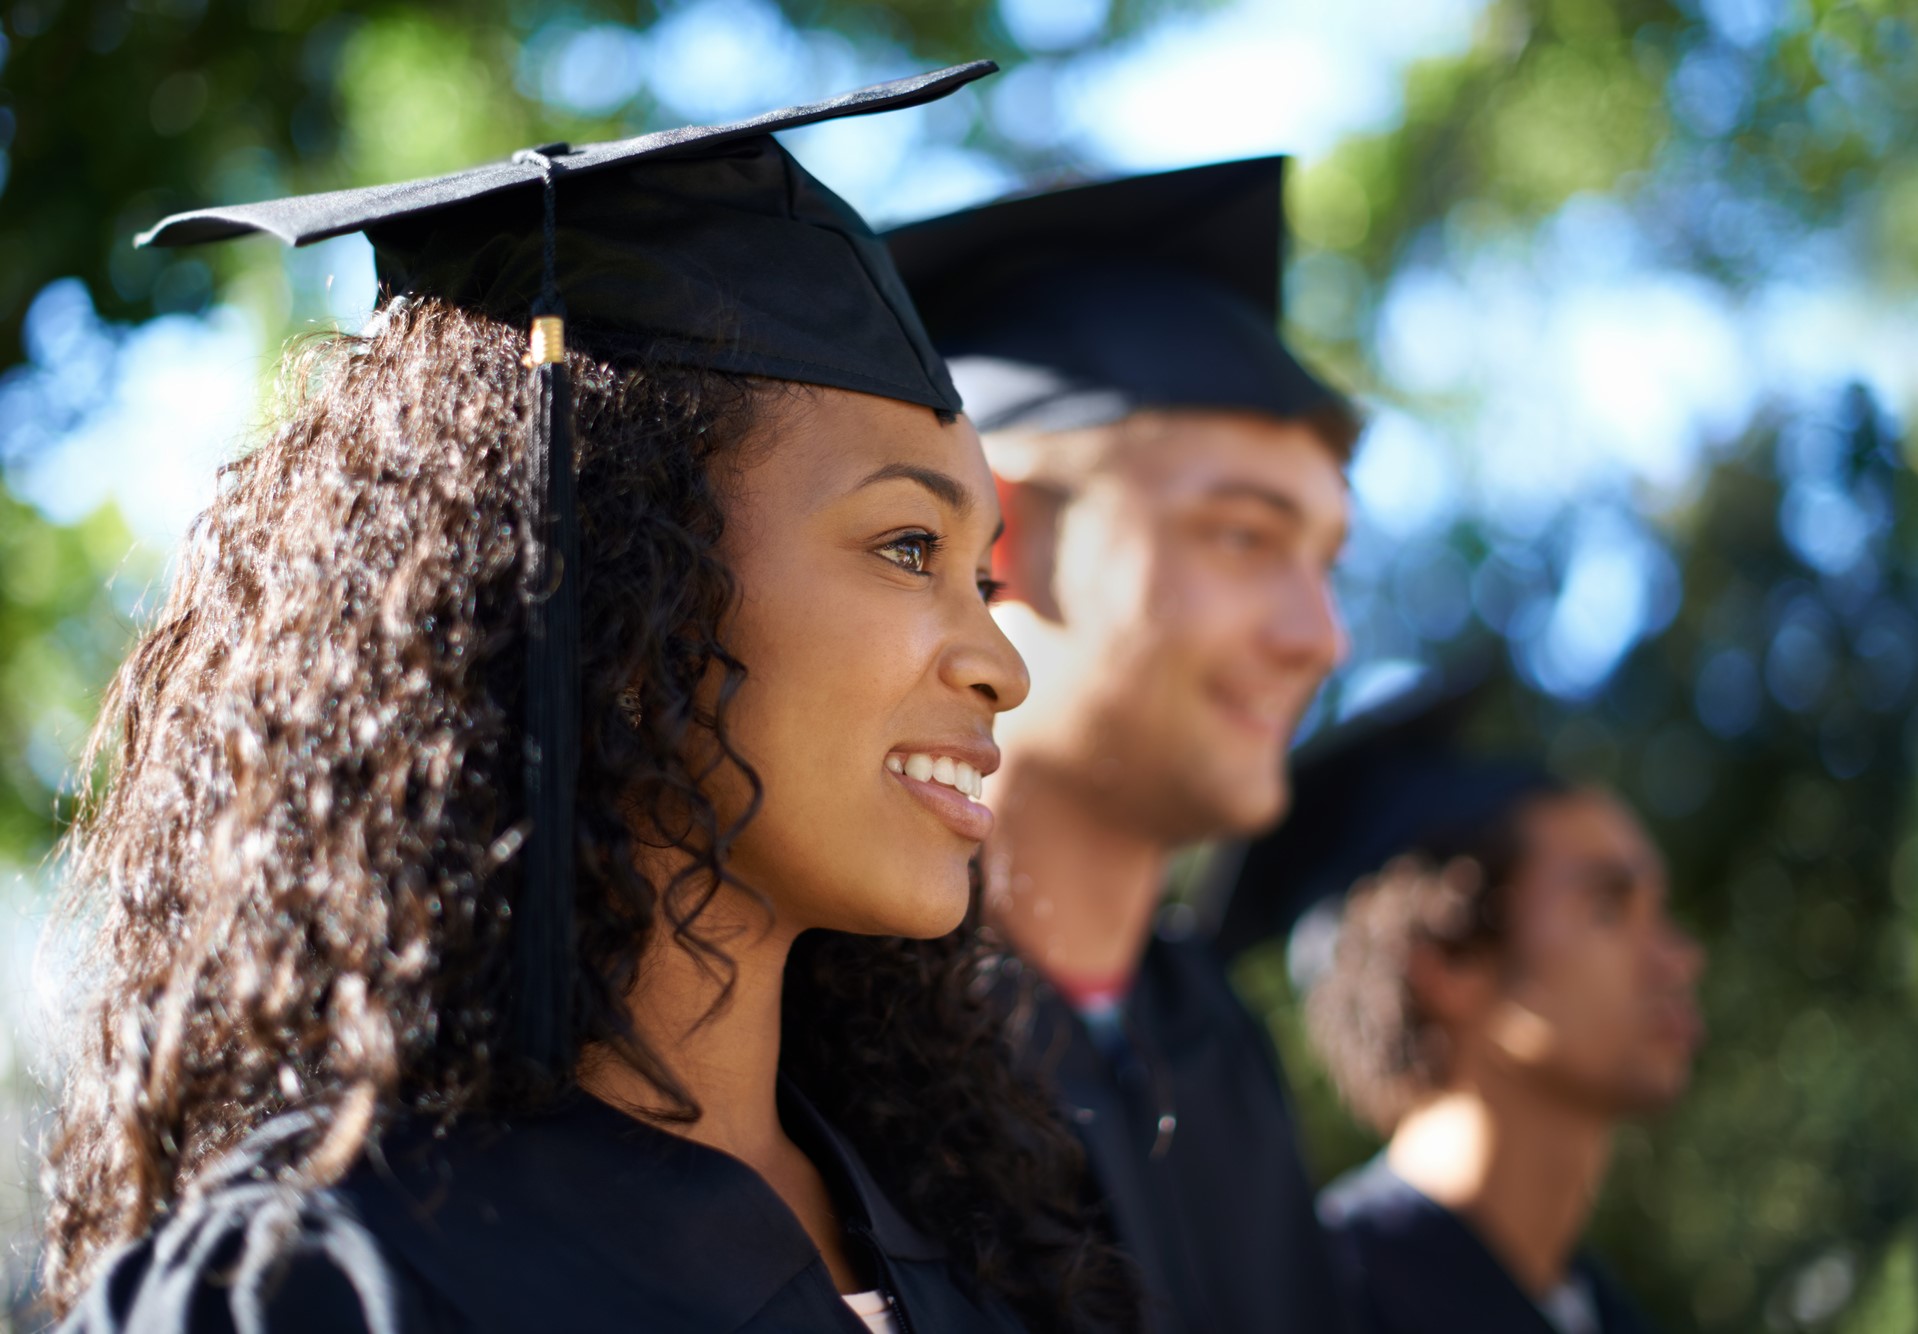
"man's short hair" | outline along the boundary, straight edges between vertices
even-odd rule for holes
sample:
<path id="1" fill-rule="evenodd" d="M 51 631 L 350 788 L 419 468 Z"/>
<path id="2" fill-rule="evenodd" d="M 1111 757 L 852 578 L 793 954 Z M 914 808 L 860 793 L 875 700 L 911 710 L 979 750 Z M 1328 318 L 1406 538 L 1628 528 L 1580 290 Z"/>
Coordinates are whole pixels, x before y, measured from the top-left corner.
<path id="1" fill-rule="evenodd" d="M 1341 395 L 1329 399 L 1299 419 L 1312 430 L 1343 467 L 1351 463 L 1364 428 L 1363 417 L 1351 401 Z"/>
<path id="2" fill-rule="evenodd" d="M 1542 785 L 1519 793 L 1479 820 L 1426 839 L 1352 887 L 1331 962 L 1306 999 L 1308 1033 L 1344 1102 L 1356 1116 L 1387 1136 L 1411 1107 L 1446 1083 L 1449 1053 L 1443 1033 L 1413 992 L 1410 963 L 1414 949 L 1426 945 L 1456 959 L 1503 949 L 1510 918 L 1510 888 L 1525 857 L 1524 816 L 1533 805 L 1563 791 Z"/>

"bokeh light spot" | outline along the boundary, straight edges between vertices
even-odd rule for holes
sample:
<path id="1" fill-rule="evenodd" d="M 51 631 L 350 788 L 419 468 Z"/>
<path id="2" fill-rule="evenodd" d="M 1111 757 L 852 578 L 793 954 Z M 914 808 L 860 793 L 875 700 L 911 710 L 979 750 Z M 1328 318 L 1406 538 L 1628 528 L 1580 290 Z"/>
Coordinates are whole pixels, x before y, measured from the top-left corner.
<path id="1" fill-rule="evenodd" d="M 1027 51 L 1054 53 L 1083 45 L 1097 37 L 1105 25 L 1110 11 L 1110 0 L 999 0 L 998 13 L 1012 39 Z"/>

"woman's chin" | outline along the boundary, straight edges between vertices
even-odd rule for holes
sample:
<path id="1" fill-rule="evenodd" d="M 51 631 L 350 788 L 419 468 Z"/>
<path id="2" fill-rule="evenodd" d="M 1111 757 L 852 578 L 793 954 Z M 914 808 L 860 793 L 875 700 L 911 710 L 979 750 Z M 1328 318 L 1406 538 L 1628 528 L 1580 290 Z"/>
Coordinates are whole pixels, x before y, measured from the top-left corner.
<path id="1" fill-rule="evenodd" d="M 921 939 L 932 939 L 946 935 L 958 929 L 964 921 L 970 904 L 969 885 L 955 895 L 945 898 L 939 906 L 939 911 L 922 924 L 919 930 L 898 933 Z"/>
<path id="2" fill-rule="evenodd" d="M 920 888 L 914 892 L 892 892 L 867 900 L 868 911 L 858 914 L 858 925 L 849 922 L 837 928 L 855 934 L 902 937 L 912 939 L 932 939 L 951 933 L 963 923 L 970 903 L 970 873 L 962 870 L 958 877 L 943 872 L 915 882 Z"/>

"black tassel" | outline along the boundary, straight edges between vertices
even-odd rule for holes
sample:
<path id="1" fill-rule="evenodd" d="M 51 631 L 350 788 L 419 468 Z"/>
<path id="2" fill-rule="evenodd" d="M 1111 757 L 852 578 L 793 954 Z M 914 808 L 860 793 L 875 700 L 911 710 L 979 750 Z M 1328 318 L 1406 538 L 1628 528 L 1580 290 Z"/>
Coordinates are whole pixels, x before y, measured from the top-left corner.
<path id="1" fill-rule="evenodd" d="M 526 460 L 527 567 L 524 762 L 525 813 L 530 825 L 522 857 L 522 886 L 513 921 L 515 987 L 510 1027 L 516 1053 L 553 1078 L 566 1078 L 573 1062 L 572 1000 L 575 966 L 575 800 L 580 740 L 579 589 L 579 530 L 574 479 L 571 390 L 555 276 L 554 155 L 567 151 L 564 145 L 549 145 L 522 155 L 543 167 L 546 211 L 544 288 L 527 362 L 533 367 L 535 401 Z"/>

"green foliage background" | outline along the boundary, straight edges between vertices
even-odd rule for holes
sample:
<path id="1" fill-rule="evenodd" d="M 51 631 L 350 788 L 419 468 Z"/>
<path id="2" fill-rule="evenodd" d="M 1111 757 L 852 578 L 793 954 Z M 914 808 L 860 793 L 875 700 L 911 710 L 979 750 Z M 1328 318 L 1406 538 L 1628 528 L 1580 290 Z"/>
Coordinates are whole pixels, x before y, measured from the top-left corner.
<path id="1" fill-rule="evenodd" d="M 1663 1124 L 1626 1133 L 1596 1231 L 1600 1248 L 1668 1330 L 1918 1331 L 1918 1066 L 1910 1043 L 1918 990 L 1918 831 L 1911 786 L 1918 651 L 1918 483 L 1893 421 L 1918 404 L 1876 404 L 1860 391 L 1760 412 L 1678 498 L 1643 505 L 1684 591 L 1675 616 L 1591 696 L 1568 704 L 1510 684 L 1480 719 L 1485 741 L 1537 747 L 1569 771 L 1615 783 L 1648 812 L 1673 860 L 1680 908 L 1713 951 L 1705 1000 L 1714 1035 L 1689 1102 Z M 1918 295 L 1918 20 L 1906 0 L 1491 0 L 1465 53 L 1411 67 L 1398 124 L 1348 140 L 1293 176 L 1295 335 L 1347 382 L 1470 440 L 1479 405 L 1470 392 L 1418 397 L 1390 381 L 1374 350 L 1381 294 L 1410 265 L 1456 268 L 1491 250 L 1535 260 L 1537 230 L 1574 196 L 1610 199 L 1655 232 L 1664 257 L 1735 293 L 1767 282 L 1782 251 L 1813 237 L 1839 246 L 1892 306 Z M 543 104 L 515 78 L 519 50 L 557 25 L 648 25 L 655 7 L 581 0 L 557 11 L 514 0 L 449 5 L 279 0 L 0 0 L 0 376 L 29 374 L 21 325 L 30 301 L 52 280 L 76 276 L 111 323 L 240 303 L 277 337 L 312 318 L 279 255 L 263 245 L 166 255 L 132 251 L 130 237 L 176 207 L 421 175 L 551 138 L 590 139 L 656 127 L 665 116 L 648 89 L 592 118 Z M 0 871 L 21 870 L 0 915 L 31 916 L 78 739 L 156 572 L 111 510 L 63 527 L 0 489 Z M 1200 4 L 1121 0 L 1081 50 L 1026 52 L 987 0 L 785 0 L 780 9 L 796 29 L 833 34 L 883 73 L 979 55 L 1054 71 Z M 1276 948 L 1247 961 L 1240 980 L 1288 1051 L 1319 1168 L 1328 1175 L 1370 1151 L 1315 1072 Z M 1870 536 L 1844 568 L 1810 563 L 1787 536 L 1794 489 L 1812 475 L 1870 521 Z M 960 136 L 1037 181 L 1087 164 L 1006 135 L 975 101 Z M 1513 542 L 1482 514 L 1460 520 L 1441 542 L 1477 579 L 1513 579 Z M 1479 608 L 1470 621 L 1412 645 L 1429 660 L 1521 645 L 1522 625 Z M 1739 71 L 1735 115 L 1703 122 L 1686 98 L 1702 53 Z M 0 1027 L 0 1129 L 17 1141 L 32 1085 Z M 57 424 L 0 420 L 0 468 L 57 435 Z M 1549 597 L 1564 566 L 1547 533 L 1524 570 L 1533 597 Z M 0 1184 L 0 1231 L 25 1235 L 30 1199 Z M 1403 626 L 1359 623 L 1359 644 L 1405 643 Z M 1725 691 L 1756 691 L 1739 727 L 1725 721 Z M 1765 220 L 1761 229 L 1725 225 L 1727 201 Z M 1387 590 L 1367 604 L 1382 618 L 1407 596 Z"/>

